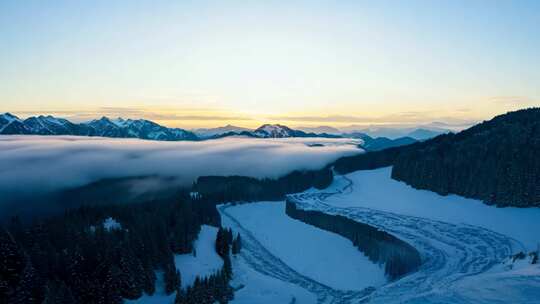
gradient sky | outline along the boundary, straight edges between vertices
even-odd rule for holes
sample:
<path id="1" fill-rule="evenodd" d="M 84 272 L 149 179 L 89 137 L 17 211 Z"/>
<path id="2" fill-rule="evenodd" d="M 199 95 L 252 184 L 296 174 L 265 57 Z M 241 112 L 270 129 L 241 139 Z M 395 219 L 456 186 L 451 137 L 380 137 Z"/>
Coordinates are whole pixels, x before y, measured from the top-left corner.
<path id="1" fill-rule="evenodd" d="M 278 122 L 294 125 L 404 124 L 437 121 L 457 123 L 486 119 L 509 110 L 540 105 L 540 1 L 337 1 L 179 1 L 60 1 L 0 0 L 0 112 L 8 111 L 19 115 L 50 114 L 81 120 L 104 115 L 152 119 L 167 125 L 185 127 L 216 126 L 228 123 L 253 127 L 264 122 Z"/>

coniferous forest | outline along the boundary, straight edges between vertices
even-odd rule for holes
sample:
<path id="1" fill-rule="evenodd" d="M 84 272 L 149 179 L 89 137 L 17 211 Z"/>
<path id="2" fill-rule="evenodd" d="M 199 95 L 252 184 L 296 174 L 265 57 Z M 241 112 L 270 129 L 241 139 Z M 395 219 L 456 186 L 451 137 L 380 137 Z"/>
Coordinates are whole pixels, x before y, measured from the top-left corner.
<path id="1" fill-rule="evenodd" d="M 155 292 L 156 270 L 163 272 L 166 294 L 176 293 L 175 303 L 227 303 L 234 295 L 228 283 L 232 276 L 231 256 L 241 251 L 241 235 L 233 236 L 233 231 L 220 228 L 216 240 L 216 251 L 224 260 L 223 268 L 209 277 L 197 278 L 193 285 L 184 290 L 180 288 L 182 279 L 174 264 L 174 255 L 191 253 L 202 224 L 220 227 L 220 218 L 215 204 L 225 201 L 246 201 L 266 199 L 283 199 L 285 194 L 302 191 L 311 187 L 324 188 L 332 182 L 332 173 L 328 168 L 317 171 L 297 171 L 275 180 L 243 177 L 201 177 L 191 191 L 181 190 L 172 195 L 169 188 L 161 195 L 152 195 L 153 199 L 142 201 L 125 201 L 115 204 L 107 196 L 117 197 L 129 179 L 111 180 L 69 190 L 69 196 L 62 196 L 60 201 L 66 209 L 63 213 L 45 217 L 35 217 L 31 222 L 14 217 L 4 223 L 0 233 L 0 304 L 27 303 L 122 303 L 123 299 L 136 299 L 145 294 L 151 295 Z M 119 227 L 108 227 L 103 223 L 112 218 Z M 79 202 L 66 205 L 67 197 Z"/>
<path id="2" fill-rule="evenodd" d="M 198 198 L 193 198 L 186 192 L 180 192 L 172 199 L 124 205 L 83 206 L 54 217 L 37 221 L 30 225 L 25 225 L 17 218 L 13 218 L 0 232 L 0 303 L 122 303 L 123 299 L 137 299 L 144 293 L 151 295 L 155 292 L 156 270 L 160 270 L 164 275 L 165 289 L 168 294 L 177 292 L 177 303 L 224 303 L 233 296 L 228 283 L 232 272 L 228 255 L 233 239 L 219 236 L 221 255 L 225 262 L 223 269 L 208 278 L 199 278 L 189 290 L 181 290 L 181 277 L 174 264 L 173 255 L 191 253 L 193 241 L 197 238 L 201 224 L 220 226 L 220 219 L 214 203 Z M 117 226 L 108 227 L 104 222 L 113 219 Z"/>
<path id="3" fill-rule="evenodd" d="M 540 206 L 540 108 L 532 108 L 504 114 L 479 124 L 459 133 L 442 135 L 423 143 L 413 145 L 414 149 L 408 148 L 398 155 L 393 163 L 392 178 L 405 182 L 416 188 L 434 191 L 444 195 L 451 193 L 482 200 L 487 203 L 502 206 L 510 206 L 525 207 Z"/>
<path id="4" fill-rule="evenodd" d="M 304 191 L 312 187 L 322 189 L 330 185 L 333 179 L 333 173 L 328 167 L 320 170 L 302 171 L 295 171 L 277 179 L 259 179 L 250 177 L 238 176 L 209 176 L 199 177 L 193 187 L 194 191 L 196 191 L 206 198 L 219 202 L 255 201 L 272 200 L 283 200 L 286 194 Z"/>
<path id="5" fill-rule="evenodd" d="M 392 178 L 406 183 L 416 188 L 430 190 L 443 195 L 454 194 L 481 200 L 487 203 L 502 206 L 531 207 L 540 206 L 540 108 L 531 108 L 504 114 L 474 126 L 461 132 L 444 134 L 423 142 L 418 142 L 410 145 L 339 158 L 333 165 L 338 173 L 345 174 L 358 170 L 369 170 L 392 165 Z"/>

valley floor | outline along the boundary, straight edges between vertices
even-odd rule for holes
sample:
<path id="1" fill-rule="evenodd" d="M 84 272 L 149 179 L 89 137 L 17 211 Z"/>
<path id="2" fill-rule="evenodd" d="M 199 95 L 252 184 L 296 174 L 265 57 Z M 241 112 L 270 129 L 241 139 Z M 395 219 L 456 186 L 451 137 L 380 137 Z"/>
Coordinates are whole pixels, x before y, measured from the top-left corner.
<path id="1" fill-rule="evenodd" d="M 366 257 L 354 248 L 351 242 L 343 238 L 287 217 L 284 202 L 265 202 L 237 206 L 227 205 L 218 206 L 222 217 L 222 224 L 241 234 L 242 244 L 240 255 L 234 258 L 233 273 L 233 286 L 244 287 L 237 292 L 232 303 L 253 303 L 257 304 L 272 303 L 346 303 L 352 299 L 361 298 L 373 291 L 371 287 L 363 288 L 371 283 L 378 284 L 384 281 L 382 268 L 369 262 Z M 356 285 L 354 290 L 339 290 L 317 280 L 318 279 L 339 287 L 348 287 L 355 283 L 354 279 L 360 280 L 360 284 Z M 245 213 L 252 208 L 255 214 Z M 347 269 L 347 265 L 354 265 L 353 269 Z M 354 280 L 346 281 L 350 275 Z"/>
<path id="2" fill-rule="evenodd" d="M 456 224 L 465 224 L 478 226 L 492 230 L 514 239 L 519 243 L 515 250 L 536 250 L 540 243 L 540 208 L 517 208 L 513 207 L 501 208 L 487 205 L 478 200 L 469 199 L 456 195 L 442 196 L 430 191 L 415 189 L 401 182 L 391 179 L 391 166 L 382 169 L 358 171 L 347 175 L 342 178 L 338 177 L 335 181 L 325 192 L 334 191 L 341 188 L 350 181 L 354 184 L 349 191 L 330 196 L 324 201 L 328 204 L 337 207 L 358 207 L 374 209 L 404 215 L 421 217 Z"/>
<path id="3" fill-rule="evenodd" d="M 237 205 L 227 204 L 218 206 L 223 226 L 231 228 L 242 237 L 241 253 L 232 257 L 233 269 L 232 287 L 236 290 L 233 304 L 295 303 L 540 303 L 540 264 L 532 265 L 526 260 L 509 262 L 509 256 L 517 252 L 535 250 L 540 229 L 540 209 L 495 208 L 477 201 L 453 195 L 443 196 L 427 191 L 417 190 L 390 178 L 391 167 L 376 170 L 362 171 L 337 177 L 331 186 L 321 191 L 313 189 L 288 197 L 300 208 L 344 216 L 373 226 L 390 233 L 414 246 L 421 253 L 422 265 L 418 271 L 390 283 L 384 277 L 383 265 L 374 265 L 347 240 L 342 237 L 292 219 L 285 214 L 285 202 L 263 202 Z M 221 265 L 212 247 L 216 229 L 204 225 L 196 245 L 197 256 L 188 255 L 176 257 L 176 264 L 183 270 L 182 277 L 184 287 L 193 280 L 195 273 L 208 274 Z M 141 299 L 136 303 L 170 303 L 174 297 L 160 297 L 158 292 L 155 296 Z M 186 273 L 186 269 L 193 269 L 192 274 Z"/>
<path id="4" fill-rule="evenodd" d="M 533 248 L 536 234 L 540 229 L 540 213 L 535 209 L 496 208 L 456 196 L 443 197 L 428 191 L 420 191 L 390 179 L 390 167 L 377 170 L 362 171 L 337 178 L 332 186 L 322 191 L 312 189 L 302 193 L 290 196 L 300 208 L 345 216 L 371 225 L 388 232 L 408 242 L 420 251 L 423 263 L 419 271 L 387 284 L 375 279 L 371 285 L 376 288 L 345 290 L 351 285 L 339 285 L 339 281 L 328 281 L 334 274 L 346 276 L 339 267 L 324 267 L 330 262 L 324 258 L 328 250 L 339 253 L 342 249 L 336 248 L 326 240 L 307 234 L 303 237 L 298 234 L 296 225 L 306 225 L 287 218 L 282 203 L 261 203 L 233 206 L 227 205 L 219 206 L 224 224 L 241 233 L 244 245 L 240 256 L 235 259 L 238 269 L 242 269 L 233 282 L 244 287 L 237 294 L 236 303 L 274 303 L 276 299 L 290 299 L 290 303 L 537 303 L 540 289 L 540 266 L 521 262 L 516 264 L 508 263 L 508 257 L 515 252 Z M 343 253 L 342 259 L 351 266 L 355 257 Z M 265 285 L 253 280 L 257 276 L 273 283 Z M 276 291 L 273 287 L 277 280 L 282 282 L 283 286 Z M 312 226 L 305 229 L 326 233 Z M 310 299 L 301 289 L 315 296 Z M 363 282 L 361 276 L 355 279 Z M 354 249 L 349 241 L 349 247 Z"/>

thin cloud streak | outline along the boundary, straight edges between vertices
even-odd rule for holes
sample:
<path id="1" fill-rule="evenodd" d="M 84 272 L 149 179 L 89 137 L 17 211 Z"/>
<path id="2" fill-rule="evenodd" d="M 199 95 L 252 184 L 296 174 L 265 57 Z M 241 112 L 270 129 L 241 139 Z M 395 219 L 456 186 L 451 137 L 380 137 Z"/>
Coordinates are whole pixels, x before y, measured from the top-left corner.
<path id="1" fill-rule="evenodd" d="M 360 116 L 328 115 L 330 116 L 273 116 L 266 118 L 270 120 L 294 122 L 315 123 L 326 124 L 330 123 L 345 124 L 356 124 L 369 125 L 373 124 L 384 125 L 418 125 L 427 124 L 436 121 L 450 124 L 465 125 L 471 125 L 478 121 L 474 119 L 460 119 L 449 116 L 439 116 L 432 112 L 409 111 L 388 115 L 376 117 Z"/>
<path id="2" fill-rule="evenodd" d="M 473 110 L 467 108 L 459 108 L 455 112 L 461 114 L 455 116 L 435 111 L 407 111 L 378 116 L 332 115 L 307 115 L 303 116 L 283 115 L 264 116 L 254 115 L 237 115 L 223 110 L 219 111 L 201 108 L 169 109 L 157 110 L 135 107 L 101 107 L 94 110 L 84 110 L 80 111 L 64 110 L 40 112 L 28 111 L 18 111 L 13 114 L 26 116 L 46 114 L 51 114 L 57 116 L 65 116 L 69 119 L 78 122 L 87 121 L 105 116 L 114 118 L 119 117 L 137 119 L 141 118 L 156 121 L 171 127 L 180 123 L 185 127 L 206 126 L 223 125 L 233 123 L 247 124 L 251 127 L 256 127 L 264 123 L 281 123 L 286 124 L 291 123 L 295 125 L 304 123 L 313 125 L 318 124 L 323 125 L 327 124 L 344 125 L 350 124 L 369 125 L 390 125 L 413 126 L 424 125 L 433 122 L 442 122 L 455 125 L 471 125 L 482 119 L 474 119 L 456 118 L 465 115 L 470 116 Z M 205 126 L 205 122 L 211 124 Z"/>
<path id="3" fill-rule="evenodd" d="M 175 110 L 170 110 L 159 112 L 143 109 L 145 108 L 113 107 L 101 107 L 95 110 L 52 110 L 39 112 L 33 111 L 17 111 L 13 114 L 24 116 L 46 115 L 49 114 L 55 116 L 65 116 L 74 121 L 87 121 L 105 116 L 114 118 L 119 117 L 137 119 L 141 118 L 150 120 L 163 121 L 247 121 L 251 121 L 254 119 L 246 116 L 214 114 L 215 112 L 208 109 L 189 109 L 177 110 L 176 112 L 198 113 L 196 114 L 175 114 Z M 199 114 L 204 112 L 212 114 Z"/>

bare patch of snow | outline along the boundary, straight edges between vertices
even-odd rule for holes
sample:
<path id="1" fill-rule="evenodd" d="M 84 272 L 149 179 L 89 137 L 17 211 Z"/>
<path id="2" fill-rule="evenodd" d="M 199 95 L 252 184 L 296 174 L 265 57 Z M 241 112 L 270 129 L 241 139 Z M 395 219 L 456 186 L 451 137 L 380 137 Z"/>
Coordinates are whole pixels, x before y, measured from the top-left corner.
<path id="1" fill-rule="evenodd" d="M 218 229 L 214 227 L 206 225 L 203 225 L 197 239 L 194 244 L 195 251 L 191 254 L 175 255 L 175 262 L 176 268 L 181 272 L 181 278 L 182 288 L 186 288 L 193 284 L 197 276 L 203 278 L 212 274 L 219 270 L 223 265 L 223 259 L 215 252 L 215 242 Z"/>
<path id="2" fill-rule="evenodd" d="M 196 276 L 203 278 L 212 274 L 223 267 L 223 261 L 219 255 L 215 252 L 215 241 L 217 233 L 217 228 L 205 225 L 203 225 L 197 239 L 194 244 L 196 254 L 192 254 L 176 255 L 174 260 L 176 268 L 181 272 L 181 278 L 182 288 L 186 288 L 194 283 Z M 150 296 L 145 294 L 140 298 L 136 300 L 125 300 L 124 303 L 129 304 L 173 304 L 175 299 L 176 293 L 165 295 L 165 285 L 163 271 L 156 271 L 156 290 L 154 294 Z"/>
<path id="3" fill-rule="evenodd" d="M 122 228 L 121 224 L 111 217 L 109 217 L 105 219 L 103 223 L 103 228 L 108 231 L 114 230 L 118 230 L 122 229 Z"/>
<path id="4" fill-rule="evenodd" d="M 391 167 L 372 170 L 358 171 L 345 176 L 355 184 L 351 192 L 339 194 L 328 198 L 325 202 L 336 207 L 363 207 L 400 214 L 428 218 L 456 224 L 466 224 L 478 226 L 509 236 L 519 241 L 529 250 L 535 250 L 540 242 L 540 208 L 499 208 L 487 205 L 478 200 L 470 199 L 455 195 L 442 196 L 428 190 L 418 190 L 391 178 Z M 327 191 L 340 188 L 345 180 L 337 178 Z"/>
<path id="5" fill-rule="evenodd" d="M 348 240 L 340 236 L 293 219 L 285 215 L 285 202 L 261 202 L 239 205 L 227 209 L 228 214 L 235 218 L 245 229 L 249 230 L 258 241 L 273 254 L 296 271 L 318 282 L 339 290 L 361 290 L 371 286 L 378 286 L 384 284 L 386 280 L 382 266 L 373 263 Z"/>
<path id="6" fill-rule="evenodd" d="M 232 258 L 233 272 L 233 279 L 230 285 L 235 289 L 234 298 L 230 303 L 233 304 L 253 304 L 276 303 L 282 303 L 286 304 L 291 303 L 302 304 L 317 303 L 317 299 L 315 295 L 296 285 L 282 281 L 260 273 L 252 269 L 240 255 Z"/>

